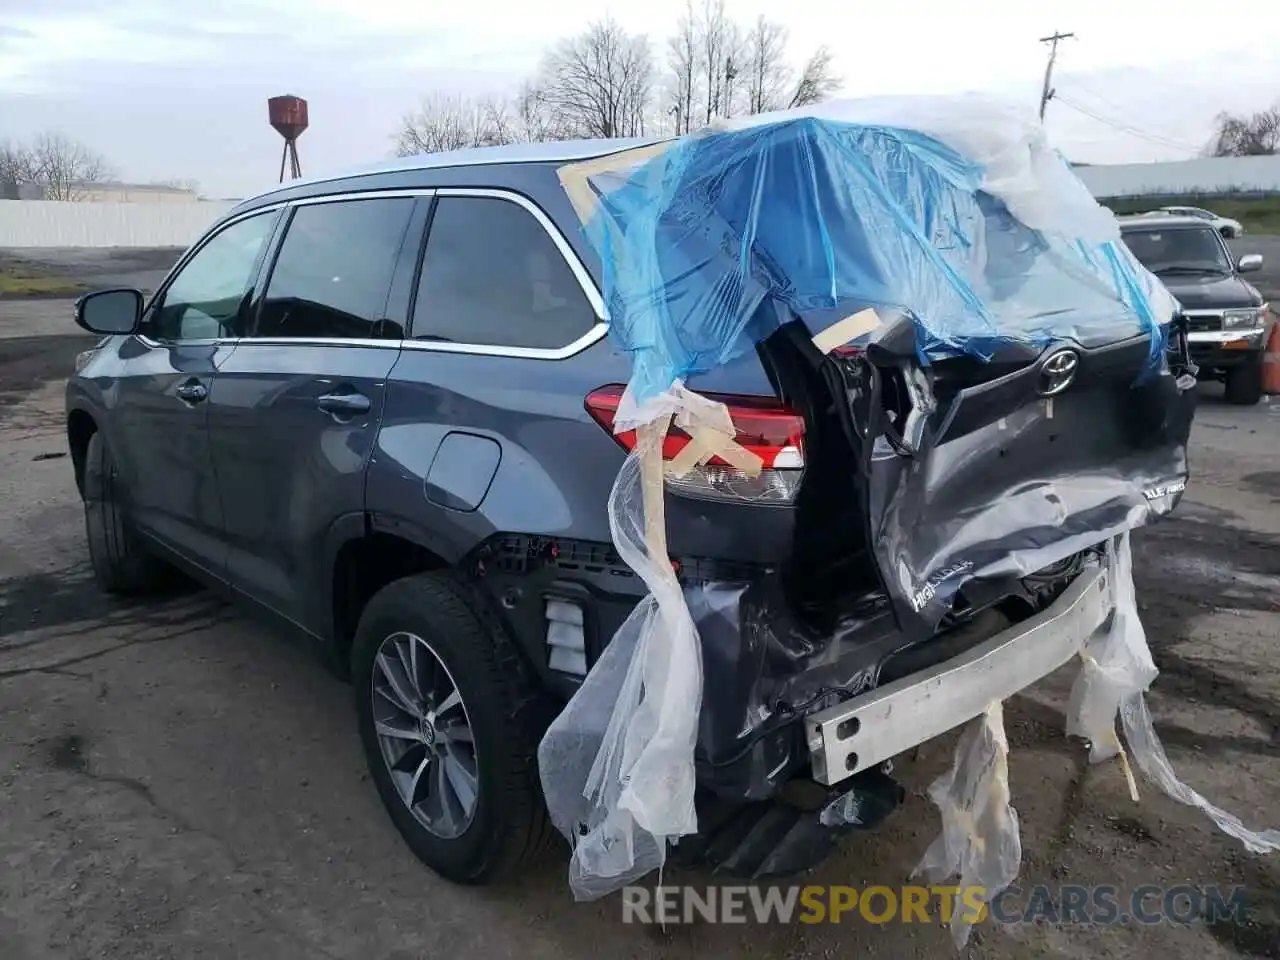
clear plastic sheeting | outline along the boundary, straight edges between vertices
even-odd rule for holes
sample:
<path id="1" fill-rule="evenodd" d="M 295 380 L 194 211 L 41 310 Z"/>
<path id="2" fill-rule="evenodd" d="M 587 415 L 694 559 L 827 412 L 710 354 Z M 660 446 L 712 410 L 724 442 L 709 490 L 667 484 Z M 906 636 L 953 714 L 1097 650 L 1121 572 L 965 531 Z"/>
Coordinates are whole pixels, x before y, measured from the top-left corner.
<path id="1" fill-rule="evenodd" d="M 934 840 L 911 875 L 923 874 L 935 885 L 953 877 L 961 890 L 982 887 L 987 904 L 1016 879 L 1022 855 L 1017 813 L 1011 805 L 1008 770 L 1008 746 L 1001 703 L 996 701 L 965 727 L 956 746 L 952 767 L 929 787 L 929 795 L 939 809 L 943 825 L 941 834 Z M 956 949 L 963 948 L 970 935 L 973 917 L 957 891 L 950 927 Z"/>
<path id="2" fill-rule="evenodd" d="M 594 900 L 664 865 L 668 841 L 696 832 L 694 753 L 703 688 L 701 653 L 695 626 L 666 552 L 661 442 L 672 417 L 695 438 L 703 437 L 710 452 L 723 438 L 720 431 L 727 415 L 722 406 L 678 388 L 648 402 L 639 421 L 637 445 L 618 474 L 609 501 L 610 530 L 621 558 L 642 577 L 650 591 L 622 625 L 578 691 L 544 736 L 537 753 L 543 788 L 552 821 L 573 845 L 569 881 L 575 898 Z"/>
<path id="3" fill-rule="evenodd" d="M 1280 851 L 1280 829 L 1249 829 L 1236 816 L 1217 807 L 1178 778 L 1155 731 L 1145 700 L 1145 692 L 1158 675 L 1138 613 L 1132 574 L 1132 557 L 1128 532 L 1114 540 L 1112 564 L 1115 580 L 1116 611 L 1110 629 L 1102 632 L 1086 644 L 1082 656 L 1084 665 L 1072 689 L 1067 718 L 1067 733 L 1086 738 L 1091 743 L 1090 760 L 1097 763 L 1119 755 L 1127 770 L 1128 760 L 1115 730 L 1118 715 L 1131 758 L 1143 774 L 1173 800 L 1200 809 L 1223 831 L 1238 840 L 1252 853 L 1272 853 Z"/>
<path id="4" fill-rule="evenodd" d="M 1091 344 L 1150 334 L 1150 367 L 1163 363 L 1164 331 L 1177 303 L 1120 242 L 1117 227 L 1047 144 L 1037 122 L 982 100 L 966 97 L 844 102 L 754 119 L 735 129 L 714 130 L 561 168 L 560 177 L 603 264 L 603 286 L 614 341 L 633 354 L 632 390 L 641 403 L 677 381 L 722 364 L 798 316 L 816 333 L 868 305 L 912 316 L 922 359 L 967 354 L 986 359 L 1006 343 L 1040 346 L 1065 339 Z"/>

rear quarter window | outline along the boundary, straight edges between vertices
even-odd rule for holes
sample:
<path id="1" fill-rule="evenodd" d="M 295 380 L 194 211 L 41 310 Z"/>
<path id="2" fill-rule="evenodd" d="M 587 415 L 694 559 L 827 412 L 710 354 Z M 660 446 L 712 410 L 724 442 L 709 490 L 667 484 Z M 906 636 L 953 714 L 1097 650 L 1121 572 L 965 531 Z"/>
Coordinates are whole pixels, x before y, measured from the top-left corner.
<path id="1" fill-rule="evenodd" d="M 535 216 L 515 201 L 494 197 L 445 196 L 438 198 L 430 226 L 413 311 L 411 330 L 412 338 L 498 347 L 556 349 L 569 345 L 591 330 L 599 320 L 579 281 L 555 241 Z"/>

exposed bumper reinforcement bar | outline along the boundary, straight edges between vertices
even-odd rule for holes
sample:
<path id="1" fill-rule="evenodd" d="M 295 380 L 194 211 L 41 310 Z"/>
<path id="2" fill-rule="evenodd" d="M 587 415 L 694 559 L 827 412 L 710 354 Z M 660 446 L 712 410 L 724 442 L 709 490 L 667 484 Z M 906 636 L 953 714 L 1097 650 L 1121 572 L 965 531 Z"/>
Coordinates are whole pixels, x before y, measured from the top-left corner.
<path id="1" fill-rule="evenodd" d="M 815 781 L 832 785 L 935 737 L 979 715 L 994 700 L 1004 700 L 1065 664 L 1106 620 L 1114 605 L 1110 571 L 1104 567 L 1086 569 L 1051 607 L 954 658 L 804 718 Z"/>

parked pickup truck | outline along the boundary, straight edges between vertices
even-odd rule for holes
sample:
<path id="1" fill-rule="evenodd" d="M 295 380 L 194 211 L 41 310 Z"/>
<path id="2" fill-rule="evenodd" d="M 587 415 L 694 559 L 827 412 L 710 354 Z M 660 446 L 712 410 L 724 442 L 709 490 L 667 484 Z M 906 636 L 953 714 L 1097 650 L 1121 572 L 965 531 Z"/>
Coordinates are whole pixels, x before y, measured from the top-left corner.
<path id="1" fill-rule="evenodd" d="M 1264 262 L 1260 254 L 1247 254 L 1236 260 L 1214 225 L 1194 216 L 1149 215 L 1121 218 L 1122 236 L 1134 255 L 1161 280 L 1180 303 L 1187 321 L 1191 356 L 1203 379 L 1223 380 L 1227 402 L 1243 405 L 1257 404 L 1262 396 L 1264 354 L 1273 320 L 1260 292 L 1241 276 L 1259 270 Z"/>

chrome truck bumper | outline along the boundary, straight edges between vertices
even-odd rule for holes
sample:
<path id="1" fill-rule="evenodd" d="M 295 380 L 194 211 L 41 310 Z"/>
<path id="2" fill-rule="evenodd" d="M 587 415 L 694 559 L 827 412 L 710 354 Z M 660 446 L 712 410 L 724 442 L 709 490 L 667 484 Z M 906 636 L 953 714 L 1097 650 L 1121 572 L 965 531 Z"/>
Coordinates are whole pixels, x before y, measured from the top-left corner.
<path id="1" fill-rule="evenodd" d="M 1032 618 L 943 663 L 895 681 L 804 719 L 815 781 L 831 786 L 958 726 L 982 713 L 991 702 L 1008 698 L 1066 663 L 1107 619 L 1114 605 L 1110 571 L 1104 567 L 1084 570 L 1056 602 Z"/>

